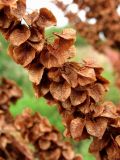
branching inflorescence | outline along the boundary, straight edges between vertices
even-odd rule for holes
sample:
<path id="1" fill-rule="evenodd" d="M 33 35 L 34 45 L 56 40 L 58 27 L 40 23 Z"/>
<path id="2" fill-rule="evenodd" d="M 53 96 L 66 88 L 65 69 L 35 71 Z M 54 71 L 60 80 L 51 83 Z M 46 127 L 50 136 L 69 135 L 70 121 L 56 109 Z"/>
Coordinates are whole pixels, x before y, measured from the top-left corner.
<path id="1" fill-rule="evenodd" d="M 56 37 L 53 43 L 49 44 L 45 38 L 44 33 L 45 28 L 56 24 L 56 20 L 54 16 L 48 9 L 44 8 L 27 15 L 25 13 L 25 1 L 20 0 L 16 2 L 15 0 L 6 6 L 6 4 L 4 1 L 0 1 L 1 11 L 0 25 L 0 29 L 4 36 L 10 43 L 8 52 L 15 62 L 23 66 L 28 72 L 30 81 L 33 83 L 35 94 L 38 98 L 43 97 L 51 104 L 57 104 L 59 111 L 62 116 L 64 125 L 66 126 L 65 135 L 79 141 L 88 138 L 93 137 L 93 142 L 90 147 L 90 152 L 94 154 L 97 158 L 97 160 L 113 160 L 120 159 L 120 117 L 119 112 L 116 107 L 112 102 L 105 102 L 103 103 L 102 99 L 105 93 L 108 89 L 108 81 L 101 76 L 103 69 L 94 62 L 90 60 L 83 61 L 83 65 L 78 63 L 70 61 L 70 60 L 75 54 L 75 49 L 74 45 L 76 34 L 73 29 L 64 29 L 62 33 L 53 33 Z M 20 130 L 22 130 L 23 135 L 32 138 L 33 131 L 33 130 L 30 131 L 31 135 L 29 136 L 25 130 L 24 132 L 24 127 L 17 125 Z M 48 140 L 40 141 L 41 146 L 43 142 L 43 147 L 49 146 L 50 144 Z M 31 128 L 37 127 L 37 125 L 34 126 L 34 117 L 32 124 L 30 122 Z M 21 22 L 22 18 L 26 23 L 26 25 Z M 20 120 L 24 120 L 24 115 Z M 38 140 L 35 145 L 38 146 Z M 34 138 L 30 140 L 34 142 Z M 44 157 L 44 153 L 40 154 Z M 59 153 L 58 149 L 56 152 Z M 19 117 L 18 120 L 19 123 Z"/>
<path id="2" fill-rule="evenodd" d="M 77 13 L 73 13 L 67 10 L 67 7 L 68 9 L 69 5 L 63 5 L 65 4 L 59 1 L 56 1 L 57 6 L 62 9 L 65 13 L 65 14 L 69 19 L 79 33 L 88 40 L 88 42 L 92 44 L 95 47 L 101 49 L 104 53 L 104 48 L 100 48 L 103 46 L 106 47 L 106 45 L 113 48 L 118 49 L 119 49 L 119 31 L 120 25 L 119 27 L 120 19 L 118 9 L 120 2 L 119 0 L 113 1 L 115 0 L 107 0 L 109 1 L 101 0 L 97 0 L 93 1 L 89 0 L 83 0 L 81 1 L 77 0 L 73 0 L 73 2 L 72 3 L 77 5 L 78 9 Z M 84 10 L 86 20 L 83 21 L 78 15 L 78 13 L 82 10 Z M 90 24 L 90 20 L 94 20 L 94 22 Z M 100 36 L 101 33 L 104 36 Z"/>
<path id="3" fill-rule="evenodd" d="M 120 18 L 119 11 L 120 1 L 118 0 L 107 0 L 109 1 L 103 0 L 97 0 L 93 1 L 89 0 L 73 0 L 72 4 L 76 4 L 79 10 L 75 13 L 71 13 L 73 12 L 66 10 L 69 6 L 59 1 L 55 1 L 56 5 L 64 11 L 66 17 L 68 17 L 70 23 L 74 26 L 78 33 L 86 39 L 94 48 L 103 53 L 105 53 L 112 63 L 116 74 L 116 83 L 119 88 L 120 86 L 120 69 L 119 65 L 120 61 L 120 57 L 119 53 L 120 49 L 120 36 L 119 32 L 120 28 Z M 86 20 L 83 21 L 78 15 L 79 15 L 80 11 L 84 11 Z M 89 22 L 92 21 L 92 23 Z"/>
<path id="4" fill-rule="evenodd" d="M 22 96 L 22 92 L 20 88 L 12 81 L 11 81 L 4 78 L 0 81 L 1 82 L 0 87 L 0 160 L 33 160 L 37 159 L 44 160 L 54 160 L 52 159 L 59 160 L 82 160 L 82 159 L 81 155 L 75 155 L 74 150 L 73 152 L 72 147 L 69 142 L 65 142 L 62 140 L 62 136 L 55 127 L 53 127 L 47 119 L 47 118 L 42 117 L 39 113 L 35 113 L 33 114 L 30 109 L 26 109 L 23 113 L 23 114 L 18 116 L 14 119 L 9 110 L 10 104 L 11 103 L 15 103 Z"/>

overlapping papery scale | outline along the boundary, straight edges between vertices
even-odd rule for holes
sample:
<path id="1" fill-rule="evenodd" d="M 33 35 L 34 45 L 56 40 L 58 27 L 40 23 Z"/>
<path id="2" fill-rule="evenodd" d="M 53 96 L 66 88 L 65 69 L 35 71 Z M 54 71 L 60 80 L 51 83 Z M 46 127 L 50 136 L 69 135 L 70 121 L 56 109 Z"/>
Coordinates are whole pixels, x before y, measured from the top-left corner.
<path id="1" fill-rule="evenodd" d="M 75 119 L 74 115 L 80 112 L 84 115 L 89 114 L 91 104 L 95 105 L 97 103 L 101 101 L 104 94 L 107 91 L 108 81 L 104 79 L 101 75 L 103 69 L 91 61 L 86 61 L 81 65 L 77 63 L 73 62 L 67 62 L 69 58 L 71 58 L 75 53 L 75 49 L 73 45 L 75 38 L 75 32 L 71 29 L 65 29 L 62 34 L 54 33 L 57 37 L 53 44 L 45 44 L 42 51 L 38 53 L 32 61 L 32 62 L 26 65 L 22 64 L 28 71 L 30 80 L 33 82 L 34 90 L 35 88 L 35 93 L 37 97 L 43 97 L 47 99 L 51 103 L 56 103 L 61 107 L 60 112 L 63 116 L 64 122 L 67 128 L 69 128 L 69 125 L 67 125 L 66 114 L 68 112 L 72 113 L 73 119 Z M 9 51 L 10 55 L 13 57 L 16 48 L 12 47 Z M 25 59 L 21 58 L 19 59 L 25 60 L 26 64 L 27 60 L 26 56 Z M 23 53 L 26 53 L 23 46 Z M 18 51 L 19 55 L 22 55 L 21 52 Z M 28 59 L 30 55 L 30 52 L 28 52 Z M 77 138 L 71 134 L 72 138 Z M 79 134 L 79 139 L 81 136 Z M 87 104 L 87 109 L 86 107 Z"/>
<path id="2" fill-rule="evenodd" d="M 112 160 L 119 159 L 120 157 L 120 113 L 118 109 L 116 113 L 116 108 L 114 107 L 109 110 L 109 115 L 108 113 L 107 116 L 108 118 L 108 114 L 110 119 L 111 119 L 111 123 L 109 123 L 109 127 L 108 128 L 105 132 L 102 138 L 101 139 L 95 138 L 93 140 L 92 144 L 90 146 L 89 150 L 94 156 L 95 154 L 96 159 L 99 160 L 104 160 L 102 159 L 108 160 Z"/>
<path id="3" fill-rule="evenodd" d="M 107 133 L 111 138 L 112 132 L 112 127 L 119 129 L 119 126 L 114 124 L 119 118 L 119 114 L 116 107 L 113 103 L 109 102 L 102 103 L 103 96 L 108 89 L 108 81 L 102 77 L 102 73 L 103 69 L 94 62 L 90 60 L 83 61 L 82 64 L 77 63 L 70 60 L 75 54 L 75 49 L 74 45 L 75 39 L 75 31 L 72 29 L 64 29 L 62 33 L 53 33 L 56 37 L 53 43 L 49 44 L 45 38 L 44 33 L 45 28 L 56 23 L 55 18 L 49 10 L 43 8 L 38 12 L 34 12 L 29 15 L 24 15 L 24 18 L 27 24 L 22 24 L 20 20 L 10 34 L 8 34 L 7 38 L 10 42 L 9 50 L 9 54 L 13 59 L 17 63 L 22 65 L 27 71 L 28 69 L 29 78 L 33 85 L 37 97 L 44 97 L 50 104 L 54 103 L 58 105 L 59 111 L 63 118 L 63 122 L 66 128 L 65 134 L 69 137 L 79 141 L 82 139 L 89 138 L 90 136 L 94 137 L 96 144 L 98 140 L 103 140 Z M 35 145 L 44 160 L 46 156 L 51 157 L 51 153 L 47 152 L 43 152 L 44 149 L 48 149 L 50 147 L 54 140 L 48 139 L 38 135 L 37 130 L 41 129 L 39 125 L 41 117 L 35 114 L 31 121 L 31 117 L 28 113 L 28 119 L 30 118 L 30 125 L 25 125 L 24 117 L 27 117 L 26 112 L 25 115 L 19 117 L 16 121 L 19 120 L 15 124 L 18 130 L 21 129 L 21 124 L 17 123 L 22 121 L 23 126 L 22 135 L 28 138 L 30 138 Z M 67 159 L 66 153 L 70 151 L 66 149 L 65 144 L 61 145 L 57 143 L 59 149 L 55 150 L 55 154 L 54 157 Z M 99 154 L 99 156 L 106 156 L 106 152 L 104 153 L 98 153 L 101 151 L 96 149 L 95 154 Z M 108 160 L 113 156 L 114 160 L 114 155 L 111 156 L 110 149 L 107 152 L 107 156 Z M 45 123 L 45 128 L 50 129 L 48 123 L 42 119 L 44 125 Z M 36 127 L 36 132 L 33 132 L 32 128 Z M 31 125 L 26 129 L 30 130 L 28 132 L 24 127 Z M 46 143 L 42 143 L 41 138 L 43 138 Z M 94 148 L 89 150 L 93 153 L 94 152 Z M 53 129 L 53 133 L 54 132 L 58 135 L 56 130 Z M 72 157 L 73 160 L 73 154 L 67 154 Z M 119 155 L 115 155 L 115 158 L 119 158 Z M 47 131 L 48 135 L 52 131 Z M 114 132 L 118 137 L 117 131 Z M 61 149 L 66 150 L 64 153 Z M 117 138 L 113 136 L 113 140 Z M 39 140 L 41 141 L 40 145 L 39 144 Z M 14 19 L 14 25 L 16 22 Z M 37 139 L 31 139 L 35 137 Z M 116 146 L 115 148 L 116 152 L 117 150 Z M 44 126 L 42 129 L 44 130 Z M 32 137 L 31 135 L 35 135 Z"/>
<path id="4" fill-rule="evenodd" d="M 33 160 L 33 156 L 28 146 L 28 145 L 27 141 L 23 139 L 21 135 L 15 128 L 13 124 L 14 124 L 14 119 L 10 112 L 9 108 L 11 103 L 15 103 L 22 95 L 22 91 L 21 90 L 17 85 L 16 83 L 10 80 L 3 78 L 2 78 L 0 82 L 0 134 L 1 132 L 0 137 L 0 158 L 1 160 L 5 160 L 10 159 L 8 160 L 21 158 L 24 159 Z"/>
<path id="5" fill-rule="evenodd" d="M 119 22 L 120 18 L 118 8 L 120 2 L 119 0 L 113 1 L 115 0 L 107 0 L 109 1 L 101 0 L 97 0 L 93 1 L 89 0 L 77 1 L 79 0 L 73 0 L 72 4 L 76 4 L 78 8 L 78 10 L 76 13 L 68 12 L 70 11 L 66 8 L 70 6 L 58 1 L 54 1 L 55 4 L 64 11 L 66 16 L 67 16 L 70 21 L 70 23 L 72 23 L 80 35 L 81 35 L 86 38 L 86 40 L 96 48 L 103 52 L 105 52 L 105 47 L 108 46 L 114 49 L 119 49 L 119 27 Z M 85 18 L 87 19 L 83 20 L 78 15 L 78 13 L 84 10 Z"/>
<path id="6" fill-rule="evenodd" d="M 31 15 L 24 15 L 27 26 L 19 22 L 19 25 L 15 27 L 9 36 L 10 43 L 9 50 L 9 54 L 13 59 L 13 60 L 27 69 L 29 74 L 29 77 L 33 84 L 35 91 L 36 96 L 39 97 L 43 96 L 45 98 L 51 103 L 57 103 L 60 107 L 60 113 L 63 115 L 64 123 L 69 130 L 69 126 L 67 125 L 66 114 L 69 112 L 73 118 L 72 117 L 72 121 L 77 117 L 73 115 L 77 113 L 80 118 L 82 113 L 85 116 L 90 113 L 91 114 L 90 106 L 100 102 L 105 92 L 107 91 L 108 81 L 104 79 L 101 75 L 103 69 L 93 62 L 91 61 L 86 61 L 82 64 L 76 63 L 69 60 L 70 58 L 74 57 L 76 51 L 74 45 L 76 37 L 76 32 L 72 29 L 64 29 L 62 33 L 53 33 L 57 37 L 52 44 L 48 44 L 44 36 L 44 28 L 51 25 L 55 24 L 56 21 L 55 18 L 49 10 L 44 8 L 37 12 L 33 12 Z M 40 50 L 35 47 L 36 42 L 39 43 L 40 47 L 42 43 L 42 46 Z M 82 136 L 80 134 L 79 138 Z"/>
<path id="7" fill-rule="evenodd" d="M 71 12 L 68 11 L 70 10 L 66 8 L 70 7 L 59 1 L 54 1 L 54 2 L 57 6 L 63 10 L 70 23 L 73 25 L 80 35 L 86 39 L 93 47 L 102 53 L 104 53 L 110 60 L 113 66 L 116 77 L 116 84 L 119 89 L 120 87 L 120 71 L 119 73 L 120 67 L 119 69 L 120 57 L 119 53 L 120 47 L 120 36 L 119 32 L 120 28 L 120 20 L 119 9 L 120 1 L 118 0 L 107 0 L 109 1 L 101 0 L 94 0 L 96 1 L 86 0 L 79 1 L 77 0 L 73 0 L 72 4 L 76 4 L 79 10 L 75 13 Z M 79 15 L 80 11 L 81 13 L 83 12 L 86 18 L 86 19 L 83 20 Z"/>
<path id="8" fill-rule="evenodd" d="M 82 157 L 79 155 L 75 156 L 75 155 L 69 142 L 64 142 L 63 143 L 61 134 L 50 124 L 48 120 L 37 113 L 36 113 L 32 115 L 30 112 L 30 110 L 26 110 L 23 114 L 17 117 L 15 121 L 15 125 L 16 129 L 20 131 L 22 133 L 23 137 L 25 137 L 35 146 L 36 150 L 35 156 L 36 154 L 38 158 L 42 160 L 47 160 L 45 159 L 51 160 L 55 159 L 56 160 L 82 160 Z"/>
<path id="9" fill-rule="evenodd" d="M 10 104 L 11 103 L 15 103 L 20 97 L 21 99 L 22 93 L 22 92 L 20 88 L 18 87 L 16 83 L 12 81 L 5 78 L 1 78 L 0 81 L 0 110 L 2 110 L 6 112 L 8 112 Z"/>
<path id="10" fill-rule="evenodd" d="M 24 114 L 17 116 L 15 119 L 11 114 L 9 108 L 11 102 L 14 103 L 20 98 L 22 94 L 21 90 L 16 84 L 16 83 L 10 80 L 4 78 L 1 80 L 0 89 L 0 143 L 0 159 L 3 160 L 13 160 L 20 159 L 27 160 L 25 159 L 32 160 L 36 158 L 42 160 L 54 160 L 52 159 L 59 160 L 82 160 L 82 156 L 80 155 L 75 155 L 75 154 L 69 142 L 65 142 L 62 140 L 62 136 L 58 130 L 53 127 L 47 119 L 47 118 L 42 117 L 39 113 L 32 114 L 31 110 L 27 109 L 22 113 Z"/>

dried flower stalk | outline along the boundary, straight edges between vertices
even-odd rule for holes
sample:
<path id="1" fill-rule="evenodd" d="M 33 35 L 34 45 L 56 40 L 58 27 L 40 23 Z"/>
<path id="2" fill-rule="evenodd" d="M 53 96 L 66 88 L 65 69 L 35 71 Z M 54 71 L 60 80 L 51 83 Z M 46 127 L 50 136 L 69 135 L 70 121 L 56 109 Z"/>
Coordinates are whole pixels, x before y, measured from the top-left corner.
<path id="1" fill-rule="evenodd" d="M 56 24 L 56 20 L 53 14 L 48 10 L 44 8 L 38 12 L 34 12 L 29 15 L 24 15 L 20 13 L 26 21 L 27 25 L 23 25 L 18 17 L 14 16 L 13 11 L 11 17 L 11 5 L 7 6 L 10 12 L 6 12 L 6 6 L 2 5 L 2 12 L 5 17 L 9 20 L 9 25 L 5 25 L 1 19 L 1 31 L 6 39 L 10 41 L 9 54 L 13 59 L 16 63 L 21 64 L 24 68 L 28 70 L 30 80 L 33 84 L 35 91 L 36 97 L 44 97 L 51 104 L 55 103 L 59 106 L 59 111 L 62 115 L 64 124 L 66 128 L 65 134 L 69 137 L 71 137 L 76 140 L 79 140 L 89 138 L 91 135 L 95 139 L 92 143 L 102 140 L 107 144 L 107 148 L 106 145 L 99 149 L 99 148 L 94 151 L 94 147 L 90 147 L 90 151 L 97 156 L 99 155 L 100 160 L 106 159 L 107 160 L 112 160 L 109 158 L 119 159 L 120 155 L 117 153 L 119 148 L 119 113 L 113 103 L 109 102 L 102 103 L 103 96 L 108 89 L 108 81 L 102 77 L 101 72 L 102 74 L 103 69 L 99 66 L 93 62 L 88 60 L 83 62 L 83 64 L 78 63 L 69 61 L 69 59 L 75 55 L 75 49 L 74 45 L 75 39 L 75 31 L 71 29 L 64 29 L 62 33 L 54 33 L 57 37 L 52 44 L 48 44 L 45 39 L 44 32 L 45 27 L 51 26 Z M 24 113 L 22 117 L 18 118 L 18 122 L 15 123 L 17 128 L 21 130 L 23 136 L 33 141 L 33 144 L 37 147 L 43 158 L 48 155 L 41 153 L 41 148 L 47 147 L 52 144 L 50 140 L 49 143 L 47 138 L 46 143 L 39 146 L 39 138 L 37 134 L 35 138 L 35 135 L 38 132 L 33 133 L 32 128 L 37 127 L 38 130 L 40 130 L 39 125 L 36 125 L 36 121 L 39 123 L 40 116 L 37 120 L 36 118 L 37 114 L 35 117 L 35 125 L 34 122 L 34 117 L 30 124 L 21 126 L 21 120 L 24 120 Z M 111 142 L 117 143 L 114 147 L 115 152 L 112 155 L 111 150 L 113 146 Z M 110 145 L 104 139 L 107 134 L 110 138 Z M 24 127 L 31 125 L 27 129 L 30 131 L 26 131 Z M 61 151 L 57 150 L 57 151 L 53 153 L 58 153 Z M 65 157 L 66 153 L 61 155 Z M 114 134 L 111 132 L 115 130 Z M 104 152 L 101 153 L 102 149 Z M 25 117 L 27 116 L 25 113 Z M 30 135 L 34 135 L 33 137 Z"/>

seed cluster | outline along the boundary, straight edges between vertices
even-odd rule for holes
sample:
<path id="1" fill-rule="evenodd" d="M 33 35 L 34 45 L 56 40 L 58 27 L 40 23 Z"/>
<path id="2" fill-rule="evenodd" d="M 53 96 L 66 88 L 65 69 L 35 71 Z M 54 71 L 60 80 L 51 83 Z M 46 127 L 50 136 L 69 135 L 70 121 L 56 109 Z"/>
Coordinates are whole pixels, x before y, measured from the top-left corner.
<path id="1" fill-rule="evenodd" d="M 73 29 L 64 29 L 62 33 L 53 33 L 56 37 L 53 43 L 49 44 L 45 38 L 44 33 L 46 27 L 56 24 L 56 20 L 53 14 L 48 9 L 44 8 L 27 15 L 23 11 L 19 12 L 19 17 L 16 18 L 16 14 L 12 9 L 14 5 L 16 12 L 19 11 L 18 6 L 18 1 L 13 1 L 7 7 L 4 3 L 0 3 L 1 9 L 3 16 L 7 18 L 7 26 L 1 18 L 1 25 L 0 29 L 4 36 L 10 43 L 8 52 L 15 62 L 23 66 L 28 72 L 31 83 L 32 81 L 36 97 L 43 97 L 47 100 L 49 104 L 57 104 L 59 111 L 62 116 L 64 125 L 66 126 L 65 135 L 79 141 L 88 138 L 93 137 L 94 139 L 90 147 L 90 152 L 92 153 L 101 160 L 106 159 L 104 160 L 118 159 L 120 158 L 120 145 L 119 141 L 120 130 L 119 132 L 120 117 L 119 112 L 116 107 L 112 102 L 102 102 L 102 99 L 105 93 L 108 89 L 108 81 L 101 76 L 103 69 L 94 62 L 90 60 L 85 61 L 81 64 L 71 61 L 70 58 L 74 57 L 76 51 L 74 45 L 76 34 Z M 34 143 L 38 151 L 37 155 L 42 156 L 44 160 L 47 155 L 47 158 L 52 157 L 51 160 L 54 158 L 49 154 L 54 152 L 43 153 L 40 149 L 46 149 L 57 144 L 58 148 L 54 153 L 54 157 L 57 157 L 56 160 L 61 158 L 64 159 L 69 155 L 73 160 L 74 158 L 73 154 L 66 154 L 66 151 L 60 151 L 67 145 L 61 145 L 55 142 L 53 136 L 51 140 L 49 124 L 43 118 L 42 120 L 45 125 L 45 128 L 38 124 L 41 118 L 41 117 L 36 114 L 31 121 L 31 116 L 26 113 L 24 114 L 15 121 L 15 125 L 22 133 L 22 135 Z M 49 132 L 46 137 L 38 137 L 38 131 L 40 130 Z M 21 23 L 21 17 L 25 19 L 26 25 Z M 24 1 L 20 1 L 24 7 L 25 7 Z M 26 123 L 26 116 L 29 121 Z M 53 128 L 52 132 L 57 132 Z M 32 131 L 36 129 L 36 133 Z M 97 143 L 97 147 L 93 144 Z M 22 121 L 23 127 L 21 124 Z"/>
<path id="2" fill-rule="evenodd" d="M 39 113 L 32 114 L 31 110 L 30 109 L 26 109 L 22 114 L 14 118 L 9 111 L 10 103 L 15 103 L 22 96 L 22 92 L 20 88 L 16 85 L 16 83 L 10 80 L 3 78 L 0 82 L 0 136 L 0 160 L 32 160 L 36 159 L 45 160 L 82 160 L 82 159 L 81 155 L 75 155 L 75 154 L 69 142 L 65 142 L 62 140 L 62 136 L 55 127 L 53 127 L 47 119 L 47 118 L 42 117 Z"/>
<path id="3" fill-rule="evenodd" d="M 109 1 L 103 0 L 93 0 L 95 1 L 89 0 L 73 0 L 71 4 L 76 4 L 78 8 L 78 12 L 74 13 L 68 10 L 69 6 L 70 5 L 66 5 L 60 1 L 55 1 L 54 3 L 60 8 L 64 11 L 65 15 L 69 20 L 69 21 L 74 27 L 81 36 L 85 38 L 88 42 L 90 44 L 96 49 L 102 53 L 106 53 L 105 54 L 110 60 L 114 68 L 114 69 L 116 76 L 116 84 L 120 89 L 120 69 L 119 65 L 120 61 L 120 53 L 119 55 L 120 47 L 120 32 L 119 34 L 120 26 L 120 18 L 119 11 L 120 1 L 118 0 L 107 0 Z M 84 21 L 80 18 L 79 13 L 84 10 L 85 16 L 85 17 Z"/>

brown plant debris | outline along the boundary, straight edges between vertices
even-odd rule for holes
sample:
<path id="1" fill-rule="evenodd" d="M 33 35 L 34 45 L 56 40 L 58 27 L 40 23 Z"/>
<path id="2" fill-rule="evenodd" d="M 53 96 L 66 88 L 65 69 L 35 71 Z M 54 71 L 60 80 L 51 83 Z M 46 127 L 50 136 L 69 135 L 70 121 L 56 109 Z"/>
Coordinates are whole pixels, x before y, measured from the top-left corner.
<path id="1" fill-rule="evenodd" d="M 5 78 L 1 78 L 0 81 L 0 110 L 7 112 L 8 111 L 9 113 L 9 109 L 10 103 L 15 103 L 20 97 L 21 99 L 22 94 L 22 91 L 21 90 L 14 81 L 9 80 Z"/>
<path id="2" fill-rule="evenodd" d="M 97 0 L 93 1 L 89 0 L 81 0 L 83 1 L 77 0 L 73 0 L 72 3 L 77 5 L 78 9 L 79 10 L 75 13 L 74 13 L 67 11 L 67 7 L 69 7 L 69 5 L 66 5 L 58 0 L 59 1 L 55 1 L 56 5 L 64 11 L 69 20 L 74 26 L 79 33 L 88 40 L 88 42 L 99 49 L 107 45 L 113 48 L 119 49 L 119 28 L 120 18 L 119 14 L 117 10 L 119 5 L 120 5 L 120 1 L 119 0 L 113 1 L 115 0 L 107 0 L 109 1 L 101 0 Z M 85 23 L 78 15 L 79 11 L 80 11 L 84 9 L 86 18 Z M 105 38 L 103 41 L 102 37 L 98 34 L 103 34 Z M 95 21 L 93 24 L 88 21 L 91 20 L 94 19 Z"/>
<path id="3" fill-rule="evenodd" d="M 118 0 L 107 0 L 109 1 L 103 0 L 94 0 L 96 1 L 88 0 L 73 0 L 72 4 L 76 4 L 79 10 L 75 13 L 71 13 L 73 12 L 67 10 L 68 6 L 70 5 L 66 5 L 58 0 L 59 1 L 54 1 L 55 4 L 64 11 L 65 15 L 69 20 L 69 21 L 74 27 L 80 35 L 86 39 L 94 48 L 103 53 L 109 58 L 114 68 L 114 69 L 116 76 L 116 84 L 120 89 L 120 66 L 119 68 L 120 60 L 120 54 L 119 56 L 120 48 L 120 32 L 119 34 L 120 26 L 120 18 L 119 11 L 120 1 Z M 86 18 L 84 22 L 78 15 L 79 12 L 84 10 Z M 94 21 L 91 24 L 90 21 Z"/>
<path id="4" fill-rule="evenodd" d="M 90 149 L 89 149 L 92 154 L 95 155 L 97 160 L 104 160 L 102 159 L 109 160 L 115 160 L 120 159 L 120 129 L 119 131 L 120 126 L 119 123 L 120 125 L 120 120 L 119 118 L 115 120 L 111 125 L 110 127 L 109 125 L 109 130 L 106 130 L 106 131 L 103 137 L 101 138 L 103 139 L 94 138 L 92 144 L 90 145 Z"/>
<path id="5" fill-rule="evenodd" d="M 45 160 L 54 160 L 52 159 L 59 160 L 82 160 L 82 159 L 81 155 L 76 156 L 72 149 L 72 148 L 69 142 L 66 142 L 62 141 L 62 137 L 60 133 L 52 126 L 48 120 L 37 113 L 33 114 L 31 114 L 30 110 L 25 110 L 21 116 L 16 117 L 15 122 L 14 124 L 16 129 L 20 132 L 21 132 L 22 136 L 29 141 L 30 141 L 35 148 L 35 152 L 34 154 L 38 159 Z"/>
<path id="6" fill-rule="evenodd" d="M 81 64 L 68 60 L 75 56 L 75 50 L 74 43 L 77 35 L 73 29 L 64 29 L 62 33 L 53 33 L 56 37 L 52 44 L 47 43 L 44 35 L 44 31 L 46 27 L 56 24 L 56 20 L 53 14 L 47 9 L 43 8 L 38 12 L 36 11 L 28 15 L 24 14 L 24 7 L 19 13 L 19 17 L 15 15 L 17 11 L 13 13 L 13 2 L 8 5 L 1 3 L 1 7 L 0 11 L 3 17 L 0 21 L 0 29 L 6 39 L 10 41 L 9 51 L 8 52 L 15 62 L 22 65 L 28 72 L 31 83 L 32 81 L 36 97 L 43 97 L 51 104 L 56 103 L 63 118 L 63 122 L 66 128 L 65 133 L 66 136 L 71 137 L 76 140 L 86 139 L 92 136 L 95 142 L 104 140 L 106 145 L 100 149 L 99 148 L 95 150 L 90 148 L 91 153 L 99 155 L 100 159 L 102 155 L 107 160 L 112 160 L 120 159 L 120 156 L 118 152 L 119 144 L 119 113 L 117 110 L 115 105 L 111 102 L 103 102 L 102 100 L 105 93 L 108 89 L 108 81 L 102 77 L 103 68 L 102 68 L 91 60 L 86 60 Z M 15 119 L 14 127 L 22 134 L 22 138 L 26 139 L 31 142 L 36 150 L 35 155 L 39 158 L 51 160 L 56 159 L 76 160 L 81 159 L 78 157 L 74 158 L 74 154 L 66 143 L 59 143 L 58 141 L 60 137 L 57 131 L 50 125 L 48 121 L 36 113 L 32 115 L 27 111 Z M 108 144 L 104 138 L 106 134 L 110 141 L 110 145 L 106 148 Z M 26 22 L 26 25 L 22 24 L 20 17 L 22 16 Z M 20 152 L 21 154 L 25 156 L 24 152 Z M 15 6 L 17 6 L 15 1 L 13 1 Z M 114 148 L 114 153 L 110 152 Z M 113 146 L 112 142 L 114 142 L 114 146 Z"/>
<path id="7" fill-rule="evenodd" d="M 28 109 L 25 110 L 22 115 L 20 115 L 15 118 L 11 115 L 9 111 L 9 107 L 11 102 L 16 102 L 18 98 L 20 98 L 22 93 L 20 89 L 17 87 L 16 83 L 10 80 L 3 78 L 2 80 L 1 78 L 0 89 L 0 159 L 3 160 L 33 160 L 37 158 L 37 159 L 44 160 L 54 160 L 52 159 L 59 160 L 82 160 L 82 159 L 81 155 L 75 155 L 75 154 L 69 142 L 65 142 L 62 140 L 62 136 L 55 127 L 52 126 L 48 120 L 37 113 L 34 114 Z"/>

